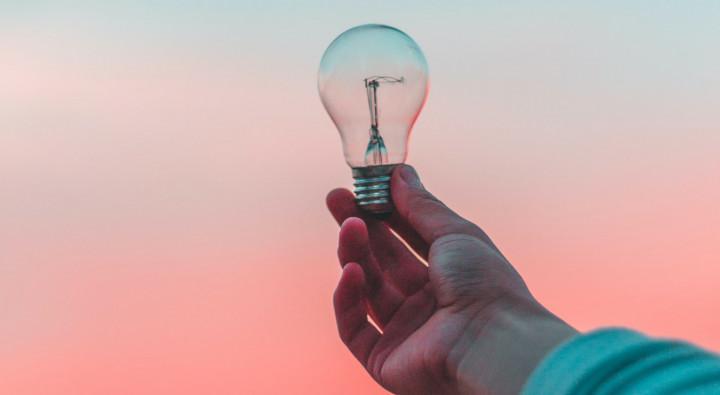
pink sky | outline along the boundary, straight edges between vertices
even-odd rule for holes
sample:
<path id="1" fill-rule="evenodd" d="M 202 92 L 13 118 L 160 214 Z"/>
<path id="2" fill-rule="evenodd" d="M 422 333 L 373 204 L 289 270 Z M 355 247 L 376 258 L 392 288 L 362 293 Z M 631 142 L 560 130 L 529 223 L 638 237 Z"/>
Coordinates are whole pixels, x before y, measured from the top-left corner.
<path id="1" fill-rule="evenodd" d="M 379 4 L 354 14 L 347 6 L 314 4 L 296 10 L 292 4 L 179 6 L 168 2 L 146 10 L 142 6 L 100 5 L 74 11 L 55 5 L 11 6 L 0 29 L 0 389 L 12 394 L 382 393 L 345 350 L 336 335 L 330 298 L 340 271 L 335 260 L 336 227 L 324 208 L 324 194 L 332 188 L 352 184 L 337 134 L 318 99 L 315 84 L 317 64 L 326 45 L 344 29 L 363 22 L 390 22 L 413 36 L 426 53 L 433 89 L 415 128 L 409 156 L 431 190 L 451 206 L 482 226 L 515 264 L 539 299 L 581 331 L 608 325 L 630 326 L 657 335 L 680 337 L 720 351 L 720 289 L 720 208 L 720 112 L 720 57 L 715 48 L 718 7 L 638 9 L 609 5 L 594 8 L 458 4 L 457 8 Z"/>

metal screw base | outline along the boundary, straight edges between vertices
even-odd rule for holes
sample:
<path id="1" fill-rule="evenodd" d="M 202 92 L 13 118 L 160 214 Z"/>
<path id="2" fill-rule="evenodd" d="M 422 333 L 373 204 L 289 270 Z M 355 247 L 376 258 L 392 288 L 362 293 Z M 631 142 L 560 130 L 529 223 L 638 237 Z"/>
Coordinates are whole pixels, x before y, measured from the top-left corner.
<path id="1" fill-rule="evenodd" d="M 355 180 L 354 184 L 355 188 L 356 204 L 363 210 L 377 215 L 390 214 L 393 210 L 393 205 L 390 190 L 390 183 L 392 171 L 397 165 L 380 165 L 366 167 L 352 168 L 352 174 Z"/>

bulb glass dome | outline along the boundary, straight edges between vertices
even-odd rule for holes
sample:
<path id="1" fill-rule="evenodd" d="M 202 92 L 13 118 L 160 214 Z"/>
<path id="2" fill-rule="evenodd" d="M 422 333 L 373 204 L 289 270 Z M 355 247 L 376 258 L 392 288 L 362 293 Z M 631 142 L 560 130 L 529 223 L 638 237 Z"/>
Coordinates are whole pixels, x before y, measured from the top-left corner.
<path id="1" fill-rule="evenodd" d="M 408 35 L 390 26 L 372 24 L 355 27 L 344 32 L 333 41 L 323 55 L 318 74 L 318 88 L 322 102 L 341 135 L 346 162 L 353 168 L 390 165 L 404 162 L 407 155 L 407 144 L 412 127 L 424 104 L 428 90 L 428 68 L 426 60 L 419 46 Z"/>

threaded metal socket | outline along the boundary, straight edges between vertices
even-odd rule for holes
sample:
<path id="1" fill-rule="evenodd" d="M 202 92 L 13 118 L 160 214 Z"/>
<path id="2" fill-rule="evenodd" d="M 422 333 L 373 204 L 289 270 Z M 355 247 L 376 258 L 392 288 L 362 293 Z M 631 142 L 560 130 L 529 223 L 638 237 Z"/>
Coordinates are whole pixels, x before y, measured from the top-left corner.
<path id="1" fill-rule="evenodd" d="M 380 165 L 378 166 L 372 166 L 352 168 L 352 174 L 355 180 L 354 184 L 355 188 L 354 190 L 357 205 L 363 210 L 377 215 L 388 214 L 394 210 L 390 190 L 390 183 L 392 171 L 397 165 Z"/>

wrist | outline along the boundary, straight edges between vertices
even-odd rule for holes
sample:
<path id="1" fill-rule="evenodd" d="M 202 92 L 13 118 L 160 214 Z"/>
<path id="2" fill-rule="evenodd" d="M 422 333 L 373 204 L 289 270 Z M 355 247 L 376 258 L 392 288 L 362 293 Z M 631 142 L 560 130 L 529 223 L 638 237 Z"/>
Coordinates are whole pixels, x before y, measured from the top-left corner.
<path id="1" fill-rule="evenodd" d="M 512 301 L 505 299 L 481 310 L 476 316 L 454 348 L 456 363 L 451 368 L 455 373 L 460 393 L 485 394 L 518 394 L 531 374 L 545 356 L 561 343 L 577 334 L 576 330 L 542 307 L 536 301 L 523 298 Z"/>

